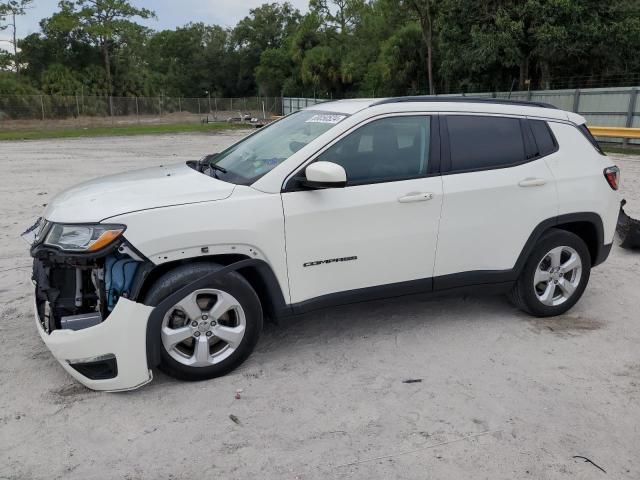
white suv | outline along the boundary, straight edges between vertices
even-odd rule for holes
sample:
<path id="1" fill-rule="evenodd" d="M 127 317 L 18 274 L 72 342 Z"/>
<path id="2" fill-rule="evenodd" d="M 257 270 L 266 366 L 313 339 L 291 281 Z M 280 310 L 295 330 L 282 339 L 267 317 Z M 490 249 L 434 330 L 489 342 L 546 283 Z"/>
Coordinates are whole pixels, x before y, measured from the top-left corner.
<path id="1" fill-rule="evenodd" d="M 481 286 L 508 293 L 517 307 L 536 316 L 560 315 L 572 307 L 584 292 L 592 267 L 604 261 L 611 249 L 619 206 L 617 193 L 619 172 L 588 131 L 583 117 L 542 104 L 461 98 L 413 97 L 324 103 L 285 117 L 223 151 L 196 162 L 146 169 L 90 181 L 63 192 L 47 207 L 43 219 L 30 229 L 36 288 L 36 321 L 40 335 L 64 368 L 84 385 L 99 390 L 131 389 L 151 381 L 153 366 L 182 379 L 200 380 L 226 374 L 246 359 L 256 344 L 265 317 L 278 318 L 331 305 L 412 294 Z"/>

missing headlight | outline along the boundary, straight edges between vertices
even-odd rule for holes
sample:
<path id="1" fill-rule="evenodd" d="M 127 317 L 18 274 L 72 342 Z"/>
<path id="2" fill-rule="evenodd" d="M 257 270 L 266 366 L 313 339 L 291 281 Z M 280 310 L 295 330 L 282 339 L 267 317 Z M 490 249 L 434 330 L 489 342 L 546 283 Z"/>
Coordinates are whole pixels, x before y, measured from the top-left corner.
<path id="1" fill-rule="evenodd" d="M 36 286 L 37 308 L 43 328 L 49 333 L 57 329 L 79 330 L 97 325 L 107 319 L 120 297 L 130 298 L 135 297 L 135 281 L 141 266 L 147 262 L 141 256 L 134 259 L 126 253 L 127 249 L 111 249 L 108 255 L 99 257 L 82 254 L 64 254 L 57 250 L 41 249 L 35 257 L 33 279 Z"/>

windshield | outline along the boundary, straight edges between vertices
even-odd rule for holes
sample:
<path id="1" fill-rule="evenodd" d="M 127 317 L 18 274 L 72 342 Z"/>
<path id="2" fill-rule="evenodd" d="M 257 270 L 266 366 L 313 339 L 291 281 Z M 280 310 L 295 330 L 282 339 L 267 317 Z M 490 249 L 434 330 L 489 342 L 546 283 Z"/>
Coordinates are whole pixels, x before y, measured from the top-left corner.
<path id="1" fill-rule="evenodd" d="M 210 174 L 222 180 L 237 184 L 250 185 L 309 143 L 348 116 L 344 114 L 316 111 L 302 111 L 289 115 L 243 140 L 217 155 L 210 161 L 213 166 Z"/>

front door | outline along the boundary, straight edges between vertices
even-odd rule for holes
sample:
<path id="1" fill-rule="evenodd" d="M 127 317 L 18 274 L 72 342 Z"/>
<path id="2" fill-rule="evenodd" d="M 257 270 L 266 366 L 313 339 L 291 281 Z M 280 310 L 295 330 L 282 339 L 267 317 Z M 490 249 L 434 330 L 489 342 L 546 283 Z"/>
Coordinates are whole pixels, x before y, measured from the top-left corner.
<path id="1" fill-rule="evenodd" d="M 344 167 L 347 174 L 347 186 L 343 188 L 285 191 L 282 195 L 285 220 L 287 259 L 292 304 L 340 292 L 348 292 L 356 295 L 374 291 L 352 291 L 369 287 L 385 286 L 389 289 L 373 289 L 384 296 L 409 289 L 431 290 L 437 237 L 442 201 L 442 182 L 436 171 L 437 146 L 432 140 L 436 122 L 431 122 L 431 116 L 390 116 L 372 121 L 344 136 L 314 159 L 336 163 Z M 397 283 L 415 281 L 404 286 Z"/>

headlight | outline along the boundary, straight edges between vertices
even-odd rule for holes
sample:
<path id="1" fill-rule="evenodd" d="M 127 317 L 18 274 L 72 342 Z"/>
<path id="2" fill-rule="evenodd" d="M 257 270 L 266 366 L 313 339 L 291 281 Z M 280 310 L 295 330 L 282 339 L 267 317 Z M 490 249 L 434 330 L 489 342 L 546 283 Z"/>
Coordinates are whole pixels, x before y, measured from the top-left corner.
<path id="1" fill-rule="evenodd" d="M 122 225 L 104 225 L 100 224 L 92 225 L 71 225 L 55 224 L 51 226 L 44 243 L 47 245 L 57 247 L 65 251 L 84 252 L 95 252 L 109 245 L 123 233 L 126 227 Z"/>

